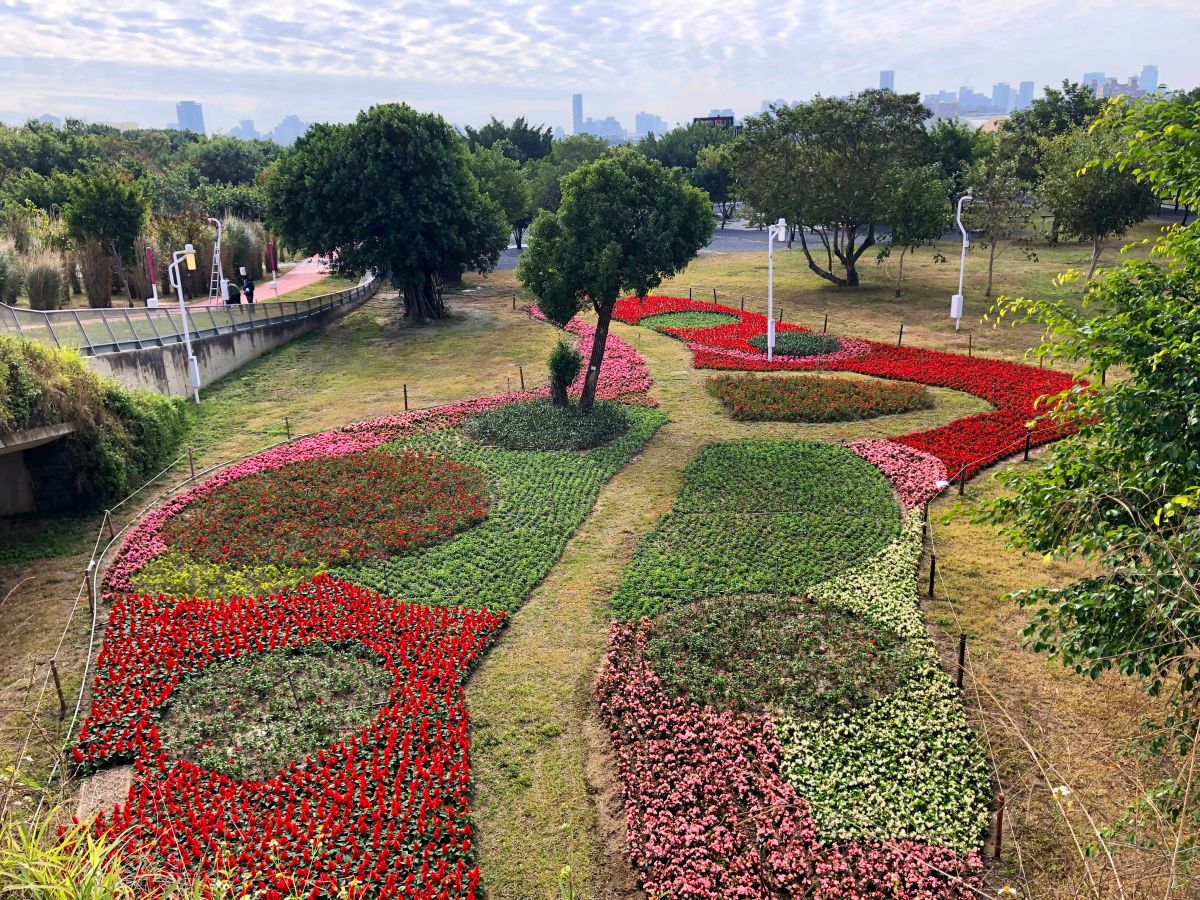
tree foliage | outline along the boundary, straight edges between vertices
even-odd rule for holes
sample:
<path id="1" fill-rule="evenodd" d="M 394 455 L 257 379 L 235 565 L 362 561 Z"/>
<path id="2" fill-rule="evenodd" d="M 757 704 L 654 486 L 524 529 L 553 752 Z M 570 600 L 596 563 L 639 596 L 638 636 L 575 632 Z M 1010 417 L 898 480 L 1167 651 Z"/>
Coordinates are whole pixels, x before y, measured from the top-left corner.
<path id="1" fill-rule="evenodd" d="M 1102 103 L 1088 86 L 1064 80 L 1060 89 L 1046 87 L 1043 97 L 1034 99 L 1028 107 L 1014 112 L 1001 126 L 999 143 L 1002 153 L 1014 163 L 1016 175 L 1028 185 L 1034 185 L 1039 177 L 1042 155 L 1048 140 L 1078 127 L 1089 125 L 1102 111 Z"/>
<path id="2" fill-rule="evenodd" d="M 929 113 L 917 96 L 872 90 L 847 98 L 821 98 L 793 107 L 783 107 L 748 119 L 734 149 L 734 169 L 742 197 L 769 221 L 782 216 L 799 229 L 801 244 L 811 271 L 840 286 L 858 286 L 857 264 L 863 253 L 877 242 L 877 226 L 885 222 L 891 201 L 888 186 L 897 171 L 913 167 L 928 155 L 928 137 L 923 124 Z"/>
<path id="3" fill-rule="evenodd" d="M 522 247 L 522 237 L 532 218 L 532 196 L 529 183 L 514 160 L 504 155 L 500 149 L 478 146 L 472 152 L 470 158 L 470 168 L 484 194 L 501 208 L 518 247 Z"/>
<path id="4" fill-rule="evenodd" d="M 938 119 L 929 130 L 928 162 L 937 164 L 943 176 L 950 179 L 949 196 L 960 196 L 969 186 L 968 181 L 973 167 L 992 152 L 995 141 L 994 136 L 961 119 Z"/>
<path id="5" fill-rule="evenodd" d="M 1005 244 L 1015 238 L 1028 223 L 1030 214 L 1026 185 L 1018 176 L 1016 162 L 996 151 L 973 166 L 970 179 L 973 199 L 964 207 L 964 216 L 970 228 L 982 233 L 988 249 L 988 274 L 985 296 L 991 296 L 993 285 L 994 262 Z"/>
<path id="6" fill-rule="evenodd" d="M 1026 634 L 1035 648 L 1094 678 L 1111 669 L 1141 679 L 1149 694 L 1169 693 L 1173 703 L 1170 713 L 1160 720 L 1152 747 L 1172 747 L 1185 756 L 1180 777 L 1146 799 L 1158 814 L 1191 819 L 1193 837 L 1200 826 L 1200 794 L 1187 776 L 1187 759 L 1195 759 L 1200 706 L 1200 414 L 1200 365 L 1200 227 L 1170 228 L 1154 247 L 1155 260 L 1126 259 L 1087 288 L 1082 307 L 1076 298 L 1001 300 L 1002 315 L 1032 320 L 1048 329 L 1042 354 L 1076 361 L 1091 385 L 1074 390 L 1057 405 L 1057 414 L 1080 430 L 1054 445 L 1043 463 L 1000 476 L 1012 492 L 989 506 L 987 518 L 1004 523 L 1015 546 L 1051 557 L 1082 556 L 1098 573 L 1062 588 L 1039 588 L 1016 595 L 1019 602 L 1035 612 Z M 1159 101 L 1114 113 L 1108 124 L 1132 142 L 1109 164 L 1135 163 L 1150 184 L 1170 184 L 1190 193 L 1200 187 L 1200 146 L 1179 130 L 1194 132 L 1200 121 L 1200 109 L 1183 110 Z M 1128 377 L 1097 385 L 1104 370 L 1120 366 Z"/>
<path id="7" fill-rule="evenodd" d="M 897 170 L 890 179 L 888 187 L 891 198 L 891 208 L 888 213 L 889 235 L 888 242 L 879 256 L 884 257 L 898 250 L 895 296 L 900 297 L 905 254 L 939 239 L 949 225 L 951 208 L 947 196 L 952 182 L 936 163 L 920 167 Z"/>
<path id="8" fill-rule="evenodd" d="M 1123 236 L 1129 228 L 1145 219 L 1159 206 L 1153 190 L 1133 174 L 1112 166 L 1088 165 L 1094 161 L 1111 158 L 1123 141 L 1119 135 L 1110 131 L 1075 128 L 1049 140 L 1042 156 L 1040 194 L 1065 236 L 1091 241 L 1093 249 L 1087 280 L 1094 276 L 1106 239 Z"/>
<path id="9" fill-rule="evenodd" d="M 549 126 L 527 124 L 525 117 L 517 117 L 511 124 L 507 124 L 493 116 L 487 124 L 477 130 L 470 126 L 464 127 L 468 144 L 472 151 L 480 147 L 491 149 L 501 142 L 506 142 L 503 148 L 504 154 L 519 164 L 543 158 L 550 154 L 553 141 L 552 130 Z"/>
<path id="10" fill-rule="evenodd" d="M 581 134 L 554 141 L 549 156 L 529 162 L 524 170 L 531 186 L 533 209 L 557 211 L 562 199 L 560 184 L 561 179 L 586 163 L 592 162 L 606 155 L 610 149 L 606 140 L 592 135 Z"/>
<path id="11" fill-rule="evenodd" d="M 724 228 L 736 207 L 737 199 L 732 163 L 731 144 L 722 144 L 701 149 L 697 156 L 697 165 L 688 175 L 689 182 L 707 193 L 719 216 L 721 229 Z"/>
<path id="12" fill-rule="evenodd" d="M 405 104 L 386 104 L 361 112 L 353 123 L 314 125 L 296 144 L 292 153 L 278 164 L 267 186 L 269 220 L 285 243 L 304 252 L 329 257 L 336 272 L 356 278 L 369 271 L 390 277 L 404 292 L 406 315 L 415 320 L 444 317 L 440 288 L 442 274 L 465 269 L 489 270 L 508 243 L 508 225 L 500 208 L 481 193 L 469 167 L 467 146 L 440 116 L 420 113 Z"/>
<path id="13" fill-rule="evenodd" d="M 712 209 L 705 194 L 687 183 L 680 171 L 668 169 L 627 147 L 606 157 L 585 165 L 563 179 L 563 201 L 557 213 L 541 212 L 532 227 L 530 245 L 518 264 L 517 277 L 533 293 L 546 317 L 562 326 L 590 305 L 599 318 L 580 400 L 582 411 L 592 408 L 614 304 L 623 291 L 644 296 L 665 278 L 683 269 L 707 242 L 713 230 Z"/>
<path id="14" fill-rule="evenodd" d="M 68 231 L 79 246 L 94 241 L 108 254 L 132 306 L 132 295 L 125 266 L 133 260 L 136 242 L 146 221 L 147 211 L 145 202 L 137 188 L 113 172 L 100 171 L 71 179 L 69 201 L 64 213 Z M 109 296 L 89 298 L 94 305 L 108 306 Z M 112 274 L 110 270 L 107 283 L 111 286 Z"/>
<path id="15" fill-rule="evenodd" d="M 247 141 L 221 135 L 190 146 L 187 159 L 204 178 L 215 184 L 244 185 L 253 184 L 259 172 L 269 163 L 280 156 L 281 149 L 270 141 Z"/>
<path id="16" fill-rule="evenodd" d="M 637 149 L 649 158 L 654 159 L 669 168 L 678 167 L 689 173 L 697 167 L 699 154 L 706 148 L 727 144 L 735 138 L 732 130 L 703 123 L 692 123 L 685 126 L 679 126 L 660 136 L 648 134 L 637 143 Z"/>

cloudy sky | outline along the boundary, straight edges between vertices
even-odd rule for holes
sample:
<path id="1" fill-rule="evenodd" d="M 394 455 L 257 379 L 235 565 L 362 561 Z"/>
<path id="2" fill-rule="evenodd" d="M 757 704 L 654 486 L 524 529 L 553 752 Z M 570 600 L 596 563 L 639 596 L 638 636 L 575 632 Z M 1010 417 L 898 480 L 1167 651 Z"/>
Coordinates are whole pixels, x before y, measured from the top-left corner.
<path id="1" fill-rule="evenodd" d="M 0 119 L 12 121 L 47 113 L 160 127 L 174 120 L 176 99 L 200 99 L 210 132 L 250 117 L 262 130 L 292 112 L 306 121 L 344 121 L 373 103 L 400 99 L 464 124 L 524 114 L 536 121 L 570 128 L 570 94 L 583 91 L 586 116 L 616 115 L 630 129 L 635 112 L 649 110 L 675 123 L 718 107 L 756 113 L 763 98 L 840 94 L 877 84 L 879 69 L 895 69 L 897 90 L 925 92 L 967 84 L 989 94 L 993 82 L 1033 80 L 1040 86 L 1095 70 L 1123 78 L 1157 62 L 1161 80 L 1177 88 L 1200 84 L 1200 3 L 1195 0 L 1004 0 L 996 3 L 896 0 L 584 0 L 575 3 L 540 0 L 173 0 L 0 0 Z"/>

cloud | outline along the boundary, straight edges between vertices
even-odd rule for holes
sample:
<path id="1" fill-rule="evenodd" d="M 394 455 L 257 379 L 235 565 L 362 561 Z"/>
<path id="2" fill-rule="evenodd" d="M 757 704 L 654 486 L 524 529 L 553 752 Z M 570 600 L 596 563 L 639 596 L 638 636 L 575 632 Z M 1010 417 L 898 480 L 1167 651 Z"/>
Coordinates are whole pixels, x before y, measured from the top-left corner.
<path id="1" fill-rule="evenodd" d="M 850 7 L 824 0 L 406 0 L 389 4 L 371 0 L 228 0 L 106 0 L 81 15 L 76 0 L 0 0 L 0 63 L 5 95 L 0 104 L 24 113 L 49 110 L 88 114 L 68 102 L 100 105 L 108 116 L 122 103 L 144 115 L 167 115 L 167 89 L 202 100 L 228 122 L 258 109 L 263 116 L 297 111 L 307 118 L 346 118 L 371 101 L 398 97 L 430 102 L 458 121 L 527 112 L 567 120 L 570 92 L 585 90 L 590 110 L 629 116 L 637 109 L 656 109 L 674 120 L 718 105 L 753 111 L 762 97 L 843 93 L 872 84 L 880 68 L 896 68 L 899 89 L 928 91 L 970 82 L 987 88 L 993 80 L 1054 82 L 1099 67 L 1123 76 L 1155 61 L 1170 83 L 1188 86 L 1200 79 L 1200 64 L 1189 39 L 1200 33 L 1200 6 L 1192 0 L 1013 0 L 989 7 L 918 0 L 903 3 L 867 0 Z"/>

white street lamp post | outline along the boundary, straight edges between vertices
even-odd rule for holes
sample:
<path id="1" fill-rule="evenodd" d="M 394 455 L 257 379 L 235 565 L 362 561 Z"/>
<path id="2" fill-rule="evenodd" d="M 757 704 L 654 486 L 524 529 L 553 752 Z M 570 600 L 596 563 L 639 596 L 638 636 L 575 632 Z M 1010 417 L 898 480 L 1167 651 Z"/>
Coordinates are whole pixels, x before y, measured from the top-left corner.
<path id="1" fill-rule="evenodd" d="M 775 321 L 773 311 L 773 245 L 776 239 L 783 243 L 788 233 L 788 227 L 786 221 L 781 217 L 776 224 L 768 226 L 768 303 L 767 326 L 767 356 L 768 362 L 772 362 L 775 343 Z"/>
<path id="2" fill-rule="evenodd" d="M 956 215 L 956 220 L 962 236 L 962 244 L 960 264 L 960 273 L 958 291 L 952 298 L 951 311 L 951 317 L 956 320 L 956 332 L 960 329 L 962 314 L 963 313 L 965 261 L 966 254 L 969 247 L 969 237 L 962 221 L 962 209 L 964 204 L 973 200 L 970 188 L 966 193 L 958 199 Z"/>
<path id="3" fill-rule="evenodd" d="M 197 361 L 192 352 L 187 312 L 179 269 L 180 263 L 185 260 L 189 271 L 195 271 L 196 265 L 193 244 L 187 243 L 184 250 L 173 252 L 173 260 L 168 269 L 168 274 L 171 285 L 176 288 L 185 346 L 188 373 L 195 402 L 199 404 L 199 393 L 200 379 Z"/>

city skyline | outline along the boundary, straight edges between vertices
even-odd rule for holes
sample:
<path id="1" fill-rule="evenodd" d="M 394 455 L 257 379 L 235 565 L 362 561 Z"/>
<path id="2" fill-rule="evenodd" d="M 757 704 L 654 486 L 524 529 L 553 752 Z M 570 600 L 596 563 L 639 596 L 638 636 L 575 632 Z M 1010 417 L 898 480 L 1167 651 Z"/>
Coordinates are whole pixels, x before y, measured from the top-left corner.
<path id="1" fill-rule="evenodd" d="M 244 119 L 271 124 L 292 113 L 305 122 L 345 121 L 372 104 L 400 99 L 459 124 L 483 124 L 491 114 L 509 120 L 518 115 L 569 131 L 569 96 L 587 92 L 592 110 L 631 126 L 642 111 L 674 124 L 716 106 L 750 114 L 765 96 L 839 95 L 877 84 L 880 70 L 893 70 L 901 92 L 1032 79 L 1038 88 L 1100 68 L 1124 78 L 1157 59 L 1170 86 L 1187 88 L 1200 81 L 1200 62 L 1187 37 L 1200 32 L 1200 7 L 1183 0 L 1127 0 L 1121 3 L 1062 0 L 1052 17 L 1031 0 L 1015 0 L 987 16 L 918 0 L 906 8 L 903 34 L 894 27 L 894 7 L 870 0 L 849 20 L 822 4 L 802 0 L 782 6 L 757 0 L 667 0 L 546 3 L 542 0 L 458 0 L 454 5 L 414 0 L 381 9 L 362 0 L 322 0 L 308 5 L 250 0 L 198 0 L 184 10 L 160 0 L 112 0 L 101 11 L 68 12 L 59 0 L 12 0 L 0 6 L 0 74 L 6 86 L 0 116 L 11 122 L 45 114 L 162 127 L 174 120 L 174 104 L 183 97 L 203 102 L 209 131 L 228 131 Z M 205 32 L 219 43 L 221 52 L 196 52 Z M 1174 28 L 1165 33 L 1155 23 L 1170 10 Z"/>

